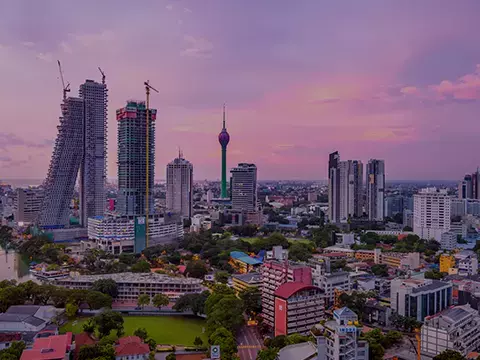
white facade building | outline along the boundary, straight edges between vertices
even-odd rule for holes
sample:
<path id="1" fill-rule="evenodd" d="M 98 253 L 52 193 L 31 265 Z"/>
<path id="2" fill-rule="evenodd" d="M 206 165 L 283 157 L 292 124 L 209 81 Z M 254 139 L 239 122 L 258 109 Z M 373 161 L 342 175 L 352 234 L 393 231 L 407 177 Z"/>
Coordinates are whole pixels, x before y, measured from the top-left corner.
<path id="1" fill-rule="evenodd" d="M 432 238 L 440 242 L 443 233 L 450 231 L 451 203 L 451 197 L 448 195 L 447 190 L 442 189 L 438 189 L 434 188 L 429 188 L 421 189 L 418 194 L 414 194 L 414 231 L 420 238 L 428 240 Z"/>
<path id="2" fill-rule="evenodd" d="M 473 275 L 478 275 L 478 258 L 476 253 L 468 250 L 464 250 L 454 255 L 456 262 L 456 266 L 458 270 L 458 275 L 464 276 Z"/>
<path id="3" fill-rule="evenodd" d="M 369 220 L 383 221 L 385 214 L 385 165 L 384 160 L 370 159 L 366 168 L 366 187 L 367 211 Z"/>
<path id="4" fill-rule="evenodd" d="M 231 169 L 232 180 L 231 178 L 232 198 L 232 210 L 243 211 L 257 211 L 257 167 L 253 164 L 241 163 L 236 168 Z"/>
<path id="5" fill-rule="evenodd" d="M 193 165 L 188 161 L 184 159 L 181 153 L 180 153 L 178 158 L 175 159 L 167 165 L 166 172 L 166 209 L 180 215 L 184 218 L 191 218 L 193 214 Z"/>
<path id="6" fill-rule="evenodd" d="M 312 271 L 312 276 L 313 284 L 321 289 L 325 292 L 325 302 L 331 305 L 334 303 L 335 295 L 335 289 L 345 291 L 350 291 L 351 289 L 350 276 L 349 272 L 342 271 L 330 273 L 326 273 L 319 276 L 314 276 L 315 271 Z"/>
<path id="7" fill-rule="evenodd" d="M 480 316 L 477 310 L 473 309 L 468 305 L 457 306 L 450 308 L 439 314 L 426 318 L 421 330 L 421 353 L 428 356 L 433 357 L 448 349 L 459 352 L 465 357 L 471 352 L 480 350 L 480 331 L 478 331 L 480 324 Z"/>
<path id="8" fill-rule="evenodd" d="M 19 225 L 32 223 L 36 221 L 40 213 L 42 205 L 44 195 L 44 191 L 42 189 L 30 188 L 16 188 L 16 195 L 13 203 L 14 221 Z"/>
<path id="9" fill-rule="evenodd" d="M 441 234 L 440 244 L 442 250 L 453 250 L 457 248 L 458 247 L 457 240 L 457 234 L 451 231 L 449 231 Z"/>

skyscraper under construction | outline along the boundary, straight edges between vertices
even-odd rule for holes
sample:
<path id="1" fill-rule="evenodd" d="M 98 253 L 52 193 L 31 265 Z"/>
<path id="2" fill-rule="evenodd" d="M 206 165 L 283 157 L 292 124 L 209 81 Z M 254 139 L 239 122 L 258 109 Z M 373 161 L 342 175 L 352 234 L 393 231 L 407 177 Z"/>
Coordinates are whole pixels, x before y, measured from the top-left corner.
<path id="1" fill-rule="evenodd" d="M 146 190 L 146 135 L 147 127 L 145 102 L 135 101 L 128 101 L 125 107 L 116 111 L 116 118 L 118 122 L 118 183 L 117 210 L 119 214 L 128 216 L 145 215 L 146 204 L 145 200 Z M 154 201 L 152 192 L 154 183 L 155 141 L 155 122 L 157 109 L 149 109 L 148 135 L 149 145 L 149 158 L 148 162 L 149 170 L 149 213 L 154 214 Z"/>
<path id="2" fill-rule="evenodd" d="M 74 187 L 80 171 L 80 224 L 86 226 L 88 217 L 103 215 L 105 204 L 105 194 L 104 190 L 106 171 L 106 141 L 107 119 L 107 89 L 104 79 L 101 84 L 91 80 L 87 80 L 80 86 L 79 97 L 65 97 L 61 106 L 62 114 L 58 128 L 58 132 L 45 184 L 45 195 L 39 220 L 40 225 L 46 228 L 61 228 L 69 225 L 70 204 L 74 194 Z"/>

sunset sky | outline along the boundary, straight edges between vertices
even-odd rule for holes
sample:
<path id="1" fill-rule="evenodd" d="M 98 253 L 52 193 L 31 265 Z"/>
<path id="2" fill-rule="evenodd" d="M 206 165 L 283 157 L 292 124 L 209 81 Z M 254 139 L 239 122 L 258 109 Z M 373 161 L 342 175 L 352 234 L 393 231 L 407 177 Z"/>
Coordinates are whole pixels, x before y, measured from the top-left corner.
<path id="1" fill-rule="evenodd" d="M 480 165 L 480 20 L 480 1 L 388 0 L 348 1 L 293 0 L 194 0 L 186 1 L 140 0 L 63 0 L 0 0 L 0 178 L 45 178 L 56 134 L 62 93 L 56 60 L 61 59 L 65 76 L 73 89 L 70 95 L 77 96 L 79 86 L 86 78 L 101 81 L 98 65 L 106 72 L 109 91 L 108 151 L 108 177 L 116 177 L 116 131 L 115 110 L 123 106 L 127 99 L 145 99 L 143 82 L 148 79 L 161 93 L 152 95 L 151 105 L 158 109 L 156 133 L 156 178 L 165 178 L 165 164 L 174 158 L 181 146 L 185 157 L 193 163 L 195 180 L 218 179 L 220 175 L 220 146 L 216 137 L 221 129 L 223 101 L 227 103 L 227 126 L 231 139 L 228 149 L 228 168 L 240 162 L 257 163 L 260 179 L 326 179 L 328 153 L 338 149 L 343 159 L 385 159 L 387 179 L 459 179 Z"/>

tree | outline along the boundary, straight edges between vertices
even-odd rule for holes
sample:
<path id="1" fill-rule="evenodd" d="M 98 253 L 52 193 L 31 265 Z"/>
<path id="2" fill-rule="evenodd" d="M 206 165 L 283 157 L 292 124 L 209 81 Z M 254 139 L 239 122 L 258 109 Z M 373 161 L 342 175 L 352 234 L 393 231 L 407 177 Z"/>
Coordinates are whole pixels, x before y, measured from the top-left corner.
<path id="1" fill-rule="evenodd" d="M 89 319 L 86 323 L 83 324 L 83 331 L 84 331 L 89 334 L 93 334 L 95 330 L 95 323 L 93 319 Z"/>
<path id="2" fill-rule="evenodd" d="M 155 340 L 151 338 L 150 338 L 145 341 L 146 345 L 147 343 L 151 352 L 152 351 L 156 350 L 156 348 L 157 344 Z"/>
<path id="3" fill-rule="evenodd" d="M 383 357 L 385 353 L 385 350 L 381 344 L 375 342 L 371 343 L 369 341 L 369 359 L 372 360 L 383 360 Z"/>
<path id="4" fill-rule="evenodd" d="M 75 318 L 76 315 L 78 311 L 78 306 L 74 304 L 68 303 L 65 308 L 65 312 L 68 318 L 68 319 L 72 320 L 71 319 Z"/>
<path id="5" fill-rule="evenodd" d="M 237 351 L 237 346 L 236 341 L 232 333 L 223 327 L 219 327 L 209 336 L 209 343 L 212 345 L 220 345 L 220 351 L 222 355 L 222 360 L 233 360 L 235 355 Z"/>
<path id="6" fill-rule="evenodd" d="M 176 356 L 175 353 L 172 353 L 168 354 L 165 360 L 176 360 Z"/>
<path id="7" fill-rule="evenodd" d="M 109 335 L 112 330 L 116 330 L 118 337 L 122 336 L 124 330 L 123 326 L 124 320 L 121 314 L 117 312 L 110 310 L 106 310 L 95 316 L 93 319 L 95 326 L 98 330 L 100 337 L 105 337 Z"/>
<path id="8" fill-rule="evenodd" d="M 138 328 L 134 331 L 133 335 L 137 336 L 143 340 L 144 342 L 148 338 L 148 334 L 146 329 L 144 328 Z"/>
<path id="9" fill-rule="evenodd" d="M 203 279 L 204 277 L 208 272 L 208 270 L 204 262 L 200 260 L 192 260 L 194 261 L 189 261 L 186 267 L 185 272 L 187 276 L 196 278 Z"/>
<path id="10" fill-rule="evenodd" d="M 256 360 L 276 360 L 279 351 L 278 348 L 268 348 L 266 349 L 260 350 L 257 354 Z"/>
<path id="11" fill-rule="evenodd" d="M 312 255 L 313 251 L 313 247 L 309 245 L 302 242 L 296 242 L 292 243 L 288 251 L 288 258 L 294 261 L 300 261 L 304 262 L 308 260 Z"/>
<path id="12" fill-rule="evenodd" d="M 275 336 L 271 341 L 268 347 L 280 349 L 288 345 L 288 340 L 287 336 L 283 335 L 278 335 L 280 336 Z"/>
<path id="13" fill-rule="evenodd" d="M 243 291 L 238 295 L 243 302 L 245 311 L 249 316 L 253 316 L 262 312 L 261 292 L 258 287 L 249 287 Z"/>
<path id="14" fill-rule="evenodd" d="M 425 272 L 424 277 L 427 279 L 433 279 L 438 280 L 442 279 L 445 275 L 445 273 L 442 273 L 435 269 L 431 269 L 433 270 L 427 271 Z"/>
<path id="15" fill-rule="evenodd" d="M 136 260 L 135 254 L 123 253 L 119 255 L 119 261 L 127 265 L 131 265 L 135 264 Z"/>
<path id="16" fill-rule="evenodd" d="M 210 294 L 209 291 L 205 291 L 200 294 L 186 294 L 180 297 L 175 303 L 173 307 L 174 310 L 181 312 L 185 311 L 190 310 L 192 311 L 194 315 L 201 314 L 205 314 L 205 304 Z"/>
<path id="17" fill-rule="evenodd" d="M 150 268 L 150 264 L 145 260 L 141 260 L 131 266 L 131 271 L 137 273 L 147 273 L 151 271 Z"/>
<path id="18" fill-rule="evenodd" d="M 112 279 L 99 279 L 93 283 L 92 290 L 101 292 L 102 293 L 108 295 L 113 298 L 116 298 L 118 294 L 118 287 L 116 282 Z"/>
<path id="19" fill-rule="evenodd" d="M 243 314 L 243 302 L 234 295 L 226 295 L 221 298 L 212 308 L 210 312 L 207 312 L 207 331 L 211 332 L 218 327 L 224 327 L 228 330 L 234 332 L 240 328 L 244 321 Z"/>
<path id="20" fill-rule="evenodd" d="M 87 295 L 85 300 L 88 305 L 90 310 L 97 310 L 103 308 L 111 308 L 112 303 L 112 299 L 110 296 L 97 291 L 88 291 Z"/>
<path id="21" fill-rule="evenodd" d="M 439 354 L 434 357 L 433 360 L 466 360 L 466 358 L 460 353 L 456 351 L 448 349 L 449 350 L 445 350 Z"/>
<path id="22" fill-rule="evenodd" d="M 413 228 L 409 226 L 405 226 L 403 229 L 404 232 L 412 232 L 413 230 Z"/>
<path id="23" fill-rule="evenodd" d="M 196 336 L 194 340 L 194 344 L 196 348 L 197 351 L 198 349 L 199 348 L 203 346 L 203 341 L 200 337 Z"/>
<path id="24" fill-rule="evenodd" d="M 388 276 L 388 269 L 387 265 L 383 264 L 374 264 L 370 269 L 374 275 L 383 277 Z"/>
<path id="25" fill-rule="evenodd" d="M 145 305 L 149 305 L 150 303 L 150 296 L 147 294 L 142 294 L 138 296 L 137 305 L 143 308 L 144 308 Z"/>
<path id="26" fill-rule="evenodd" d="M 170 301 L 168 297 L 164 294 L 157 294 L 153 297 L 152 301 L 153 305 L 159 309 L 160 311 L 161 307 L 166 306 L 168 305 Z"/>
<path id="27" fill-rule="evenodd" d="M 228 279 L 230 276 L 228 272 L 224 271 L 217 271 L 215 274 L 215 281 L 220 283 L 227 284 L 228 280 Z"/>
<path id="28" fill-rule="evenodd" d="M 0 359 L 5 360 L 19 360 L 21 356 L 23 351 L 26 347 L 25 343 L 22 341 L 15 341 L 11 343 L 10 347 L 7 348 L 0 351 Z"/>

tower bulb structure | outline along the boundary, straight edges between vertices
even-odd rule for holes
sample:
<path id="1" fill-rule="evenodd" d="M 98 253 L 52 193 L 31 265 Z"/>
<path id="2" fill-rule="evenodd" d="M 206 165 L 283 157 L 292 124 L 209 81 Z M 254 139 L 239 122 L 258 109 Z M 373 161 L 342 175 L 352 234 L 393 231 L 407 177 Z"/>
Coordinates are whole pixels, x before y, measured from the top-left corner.
<path id="1" fill-rule="evenodd" d="M 223 127 L 218 137 L 221 146 L 222 156 L 222 165 L 221 188 L 221 198 L 227 198 L 227 179 L 226 158 L 227 146 L 230 140 L 230 136 L 226 129 L 225 120 L 225 103 L 223 106 Z"/>

